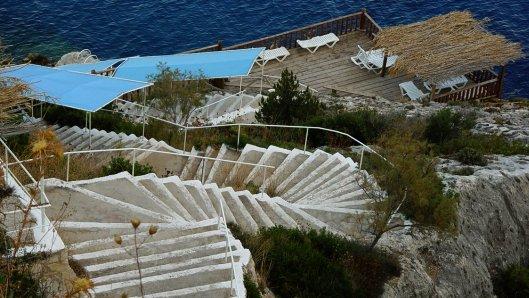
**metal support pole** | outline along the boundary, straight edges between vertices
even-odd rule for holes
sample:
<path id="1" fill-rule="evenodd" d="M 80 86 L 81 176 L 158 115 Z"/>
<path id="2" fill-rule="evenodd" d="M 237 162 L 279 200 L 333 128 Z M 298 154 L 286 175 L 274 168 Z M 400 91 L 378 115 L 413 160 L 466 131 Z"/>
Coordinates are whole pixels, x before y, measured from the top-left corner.
<path id="1" fill-rule="evenodd" d="M 6 147 L 7 146 L 4 146 L 5 154 L 5 166 L 4 177 L 6 185 L 7 185 L 8 180 L 9 164 L 9 158 L 8 151 Z"/>
<path id="2" fill-rule="evenodd" d="M 145 133 L 146 117 L 146 91 L 144 88 L 142 93 L 143 99 L 143 106 L 142 110 L 143 114 L 142 135 L 142 137 L 145 137 Z"/>
<path id="3" fill-rule="evenodd" d="M 133 154 L 132 169 L 132 176 L 135 176 L 135 171 L 136 155 L 136 151 L 137 150 L 133 149 Z"/>
<path id="4" fill-rule="evenodd" d="M 43 104 L 41 101 L 40 106 L 40 117 L 42 120 L 43 114 Z"/>
<path id="5" fill-rule="evenodd" d="M 66 175 L 66 179 L 67 183 L 69 181 L 69 177 L 70 163 L 70 154 L 67 155 L 67 160 Z"/>
<path id="6" fill-rule="evenodd" d="M 263 169 L 263 179 L 262 184 L 261 195 L 261 199 L 263 199 L 264 194 L 265 190 L 264 187 L 266 179 L 266 172 L 267 168 L 265 167 L 263 167 L 264 171 Z"/>
<path id="7" fill-rule="evenodd" d="M 187 126 L 184 131 L 184 136 L 183 149 L 184 153 L 186 151 L 186 147 L 187 131 Z"/>
<path id="8" fill-rule="evenodd" d="M 89 127 L 88 126 L 88 112 L 86 112 L 85 115 L 85 128 Z"/>
<path id="9" fill-rule="evenodd" d="M 205 166 L 206 166 L 205 161 L 206 163 L 206 159 L 203 159 L 202 166 L 202 177 L 201 181 L 203 185 L 204 184 Z"/>
<path id="10" fill-rule="evenodd" d="M 238 124 L 238 128 L 237 143 L 237 152 L 239 151 L 240 139 L 241 126 L 239 125 Z"/>
<path id="11" fill-rule="evenodd" d="M 262 72 L 261 73 L 260 90 L 260 94 L 262 95 L 263 84 L 264 72 L 264 65 L 262 65 L 261 68 Z"/>
<path id="12" fill-rule="evenodd" d="M 31 117 L 34 117 L 34 102 L 35 101 L 31 100 Z"/>
<path id="13" fill-rule="evenodd" d="M 307 126 L 306 131 L 304 146 L 304 153 L 306 153 L 308 139 L 309 129 Z"/>
<path id="14" fill-rule="evenodd" d="M 92 133 L 91 135 L 92 131 L 91 132 L 92 128 L 92 120 L 91 113 L 88 114 L 89 120 L 89 148 L 91 151 L 92 137 Z"/>
<path id="15" fill-rule="evenodd" d="M 362 168 L 363 161 L 364 155 L 364 148 L 362 148 L 360 159 L 359 166 L 360 171 Z"/>
<path id="16" fill-rule="evenodd" d="M 240 80 L 240 91 L 238 92 L 242 92 L 242 86 L 243 78 L 241 75 Z"/>

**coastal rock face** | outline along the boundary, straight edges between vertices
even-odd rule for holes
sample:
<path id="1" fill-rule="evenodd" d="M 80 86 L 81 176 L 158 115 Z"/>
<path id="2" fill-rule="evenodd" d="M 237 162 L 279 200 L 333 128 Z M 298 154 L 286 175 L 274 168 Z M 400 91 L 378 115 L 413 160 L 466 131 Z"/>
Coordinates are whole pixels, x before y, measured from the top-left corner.
<path id="1" fill-rule="evenodd" d="M 386 284 L 385 297 L 408 297 L 412 296 L 427 297 L 437 296 L 448 297 L 485 297 L 494 296 L 491 276 L 497 268 L 502 268 L 507 265 L 529 259 L 529 156 L 514 156 L 510 157 L 492 156 L 487 167 L 474 167 L 474 174 L 467 176 L 459 176 L 449 173 L 463 166 L 456 162 L 444 159 L 439 166 L 439 171 L 447 187 L 460 193 L 459 214 L 459 233 L 454 236 L 442 236 L 433 231 L 404 230 L 391 233 L 381 239 L 380 247 L 389 250 L 398 256 L 402 266 L 402 275 Z"/>
<path id="2" fill-rule="evenodd" d="M 441 109 L 448 107 L 455 111 L 466 113 L 472 113 L 476 115 L 476 125 L 473 130 L 474 133 L 502 135 L 509 139 L 529 143 L 529 109 L 525 106 L 515 103 L 503 102 L 500 107 L 496 104 L 489 106 L 473 106 L 469 104 L 461 103 L 461 105 L 448 105 L 443 103 L 431 102 L 427 105 L 412 101 L 390 101 L 380 97 L 375 98 L 367 97 L 341 97 L 323 96 L 322 101 L 328 104 L 337 104 L 342 106 L 346 110 L 353 110 L 359 108 L 372 108 L 383 114 L 398 113 L 406 115 L 408 117 L 426 117 L 436 112 Z"/>

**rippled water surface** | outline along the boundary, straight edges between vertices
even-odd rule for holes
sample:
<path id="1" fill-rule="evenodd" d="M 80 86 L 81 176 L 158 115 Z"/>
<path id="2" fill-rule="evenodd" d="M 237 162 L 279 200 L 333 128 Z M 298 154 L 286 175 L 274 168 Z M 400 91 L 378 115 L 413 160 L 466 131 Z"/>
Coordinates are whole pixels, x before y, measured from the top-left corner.
<path id="1" fill-rule="evenodd" d="M 273 1 L 240 0 L 236 1 L 160 0 L 143 1 L 137 0 L 1 0 L 0 5 L 0 36 L 15 55 L 22 56 L 29 52 L 39 52 L 56 58 L 68 51 L 87 48 L 101 58 L 111 58 L 138 55 L 170 54 L 215 43 L 219 38 L 226 45 L 232 44 L 283 31 L 353 12 L 365 6 L 377 22 L 383 26 L 413 22 L 454 10 L 468 9 L 480 18 L 491 18 L 490 28 L 524 45 L 525 52 L 529 52 L 529 1 L 500 1 L 496 0 L 464 1 L 455 0 L 421 1 L 386 0 L 382 1 L 309 1 L 305 0 Z M 529 97 L 529 60 L 525 59 L 510 66 L 506 87 L 507 95 Z"/>

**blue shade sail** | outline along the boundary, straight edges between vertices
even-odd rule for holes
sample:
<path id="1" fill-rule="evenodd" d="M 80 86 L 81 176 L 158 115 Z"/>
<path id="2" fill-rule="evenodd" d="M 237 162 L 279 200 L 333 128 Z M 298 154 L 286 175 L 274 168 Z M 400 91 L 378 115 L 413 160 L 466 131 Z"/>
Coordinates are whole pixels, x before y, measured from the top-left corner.
<path id="1" fill-rule="evenodd" d="M 0 76 L 7 77 L 16 78 L 29 85 L 32 90 L 32 94 L 28 95 L 36 100 L 43 101 L 88 112 L 95 112 L 102 108 L 117 98 L 126 93 L 142 89 L 153 84 L 149 83 L 83 73 L 29 64 L 9 67 L 0 70 Z"/>
<path id="2" fill-rule="evenodd" d="M 126 59 L 110 59 L 108 60 L 100 61 L 96 63 L 84 64 L 68 64 L 56 67 L 58 69 L 74 71 L 86 73 L 91 73 L 92 69 L 98 72 L 109 69 L 110 68 L 120 63 Z"/>
<path id="3" fill-rule="evenodd" d="M 182 73 L 186 73 L 196 76 L 201 75 L 207 79 L 236 77 L 247 76 L 251 70 L 255 61 L 264 48 L 252 48 L 247 49 L 220 51 L 157 56 L 133 57 L 128 58 L 122 63 L 118 67 L 113 77 L 142 81 L 149 81 L 151 77 L 159 72 L 158 65 L 163 64 L 173 70 L 177 69 Z"/>

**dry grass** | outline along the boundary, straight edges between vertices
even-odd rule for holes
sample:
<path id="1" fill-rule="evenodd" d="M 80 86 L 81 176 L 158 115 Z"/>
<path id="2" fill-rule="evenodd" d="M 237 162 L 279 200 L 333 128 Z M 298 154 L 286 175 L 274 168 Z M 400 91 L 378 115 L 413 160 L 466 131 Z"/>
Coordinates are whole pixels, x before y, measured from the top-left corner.
<path id="1" fill-rule="evenodd" d="M 501 35 L 494 34 L 486 30 L 487 19 L 481 20 L 475 19 L 469 11 L 456 11 L 420 22 L 406 25 L 401 25 L 382 29 L 375 39 L 375 48 L 385 48 L 389 53 L 398 55 L 399 59 L 391 70 L 393 72 L 403 72 L 416 75 L 422 79 L 436 83 L 455 76 L 464 75 L 476 70 L 486 69 L 500 65 L 505 65 L 514 60 L 522 58 L 524 55 L 520 44 L 511 42 Z"/>

